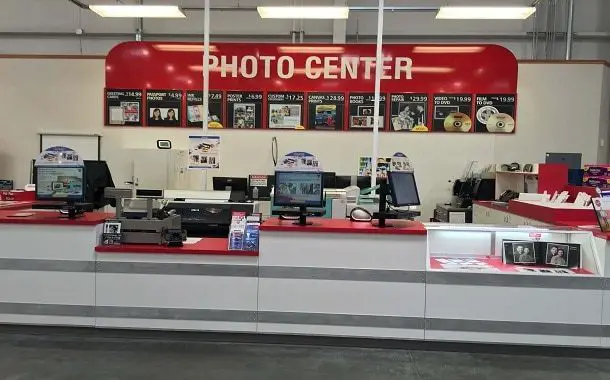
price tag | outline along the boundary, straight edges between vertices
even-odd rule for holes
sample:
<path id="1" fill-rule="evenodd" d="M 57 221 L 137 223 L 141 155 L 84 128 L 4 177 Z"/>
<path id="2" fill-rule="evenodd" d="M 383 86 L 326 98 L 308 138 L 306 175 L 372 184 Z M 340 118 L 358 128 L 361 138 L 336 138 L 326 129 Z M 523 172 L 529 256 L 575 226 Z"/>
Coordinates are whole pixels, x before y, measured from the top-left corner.
<path id="1" fill-rule="evenodd" d="M 308 94 L 307 98 L 308 108 L 308 129 L 327 130 L 342 130 L 344 125 L 345 94 L 339 93 L 325 93 L 313 92 Z"/>
<path id="2" fill-rule="evenodd" d="M 425 132 L 429 131 L 429 120 L 428 115 L 429 103 L 428 105 L 429 98 L 427 94 L 417 93 L 390 94 L 390 114 L 389 127 L 390 131 L 401 132 Z"/>
<path id="3" fill-rule="evenodd" d="M 106 125 L 142 126 L 142 108 L 143 94 L 141 90 L 131 89 L 106 89 L 106 101 L 105 124 Z"/>
<path id="4" fill-rule="evenodd" d="M 473 96 L 469 94 L 436 94 L 433 100 L 433 130 L 445 132 L 460 132 L 464 133 L 473 131 L 472 109 Z"/>
<path id="5" fill-rule="evenodd" d="M 246 129 L 253 129 L 262 128 L 263 92 L 251 92 L 231 91 L 227 93 L 227 128 Z"/>
<path id="6" fill-rule="evenodd" d="M 148 90 L 146 94 L 147 105 L 146 107 L 147 125 L 152 126 L 182 126 L 182 98 L 183 94 L 181 90 Z"/>
<path id="7" fill-rule="evenodd" d="M 374 126 L 374 105 L 375 97 L 374 93 L 350 93 L 348 99 L 349 121 L 349 129 L 354 130 L 373 130 Z M 379 103 L 380 101 L 379 112 L 380 117 L 379 122 L 379 129 L 382 130 L 385 128 L 386 98 L 386 94 L 380 94 Z"/>
<path id="8" fill-rule="evenodd" d="M 477 94 L 475 104 L 475 112 L 476 124 L 475 131 L 485 133 L 513 133 L 515 129 L 516 95 L 512 94 Z"/>
<path id="9" fill-rule="evenodd" d="M 267 127 L 273 129 L 296 129 L 303 126 L 304 110 L 304 92 L 269 92 L 267 95 Z"/>

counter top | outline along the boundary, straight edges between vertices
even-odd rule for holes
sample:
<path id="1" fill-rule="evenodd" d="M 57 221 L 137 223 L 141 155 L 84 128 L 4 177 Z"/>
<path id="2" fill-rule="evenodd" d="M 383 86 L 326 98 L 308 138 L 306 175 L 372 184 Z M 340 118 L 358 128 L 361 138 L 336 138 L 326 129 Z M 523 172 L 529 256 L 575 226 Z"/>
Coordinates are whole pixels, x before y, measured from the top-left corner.
<path id="1" fill-rule="evenodd" d="M 228 238 L 203 238 L 197 242 L 189 244 L 187 243 L 180 247 L 169 247 L 160 245 L 146 244 L 130 244 L 114 245 L 96 246 L 95 251 L 99 253 L 121 253 L 152 254 L 176 254 L 199 255 L 213 255 L 236 256 L 259 256 L 258 252 L 254 251 L 228 250 Z"/>
<path id="2" fill-rule="evenodd" d="M 113 214 L 98 212 L 92 212 L 86 213 L 82 216 L 72 220 L 60 215 L 58 211 L 53 210 L 49 211 L 27 210 L 10 210 L 0 210 L 0 224 L 27 224 L 31 225 L 82 226 L 92 226 L 104 223 L 104 221 L 113 215 Z M 32 214 L 27 216 L 19 216 L 19 214 Z"/>
<path id="3" fill-rule="evenodd" d="M 382 228 L 374 226 L 369 222 L 353 222 L 347 219 L 308 218 L 308 221 L 313 222 L 313 225 L 303 226 L 295 225 L 293 220 L 281 220 L 278 218 L 272 218 L 262 223 L 260 230 L 265 231 L 294 232 L 331 233 L 374 234 L 411 235 L 426 235 L 427 231 L 422 223 L 417 221 L 412 222 L 410 226 L 406 227 L 390 227 Z"/>
<path id="4" fill-rule="evenodd" d="M 597 220 L 594 212 L 592 208 L 588 209 L 571 207 L 561 207 L 561 204 L 549 204 L 547 205 L 515 200 L 511 200 L 506 207 L 499 206 L 493 202 L 485 201 L 475 201 L 475 204 L 496 210 L 513 214 L 527 218 L 550 224 L 559 225 L 563 225 L 563 223 L 569 223 L 576 222 L 584 224 L 597 224 Z"/>
<path id="5" fill-rule="evenodd" d="M 0 201 L 0 210 L 15 210 L 28 209 L 36 202 L 32 201 Z"/>

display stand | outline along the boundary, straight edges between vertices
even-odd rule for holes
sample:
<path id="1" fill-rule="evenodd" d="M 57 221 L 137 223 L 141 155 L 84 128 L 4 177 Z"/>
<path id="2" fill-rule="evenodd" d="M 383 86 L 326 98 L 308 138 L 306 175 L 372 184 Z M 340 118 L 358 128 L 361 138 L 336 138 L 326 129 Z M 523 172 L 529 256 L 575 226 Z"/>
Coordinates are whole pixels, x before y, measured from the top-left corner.
<path id="1" fill-rule="evenodd" d="M 309 225 L 313 225 L 313 222 L 309 221 L 307 221 L 306 217 L 307 211 L 306 207 L 302 206 L 299 209 L 299 217 L 298 221 L 293 223 L 294 225 L 305 226 Z"/>

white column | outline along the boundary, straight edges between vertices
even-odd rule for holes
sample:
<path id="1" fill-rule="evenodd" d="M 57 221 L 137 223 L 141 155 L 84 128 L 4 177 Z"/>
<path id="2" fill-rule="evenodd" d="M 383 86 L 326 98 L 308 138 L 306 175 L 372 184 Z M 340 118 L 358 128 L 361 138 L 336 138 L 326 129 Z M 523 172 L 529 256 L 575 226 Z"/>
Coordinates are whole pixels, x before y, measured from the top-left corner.
<path id="1" fill-rule="evenodd" d="M 379 0 L 378 7 L 378 27 L 377 34 L 376 55 L 375 78 L 374 121 L 373 136 L 372 163 L 371 186 L 376 186 L 376 179 L 377 159 L 379 155 L 379 132 L 380 96 L 380 88 L 382 72 L 383 62 L 382 47 L 383 27 L 384 0 Z"/>
<path id="2" fill-rule="evenodd" d="M 335 19 L 333 22 L 333 44 L 342 44 L 346 43 L 347 25 L 347 20 L 341 19 Z M 334 6 L 346 6 L 346 0 L 334 0 Z"/>
<path id="3" fill-rule="evenodd" d="M 210 28 L 210 0 L 205 0 L 204 11 L 204 38 L 203 71 L 203 113 L 202 132 L 204 136 L 208 134 L 208 117 L 209 109 L 208 111 L 209 101 L 209 62 Z M 207 191 L 207 170 L 204 170 L 202 177 L 202 189 Z"/>

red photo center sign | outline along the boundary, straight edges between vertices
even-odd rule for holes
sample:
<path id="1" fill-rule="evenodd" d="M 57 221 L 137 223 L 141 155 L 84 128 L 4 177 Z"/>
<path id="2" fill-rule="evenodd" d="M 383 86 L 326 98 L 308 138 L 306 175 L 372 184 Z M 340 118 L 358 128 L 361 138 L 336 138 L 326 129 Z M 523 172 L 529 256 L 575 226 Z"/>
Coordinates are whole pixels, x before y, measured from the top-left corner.
<path id="1" fill-rule="evenodd" d="M 213 43 L 210 47 L 210 88 L 209 125 L 214 128 L 272 128 L 326 130 L 371 130 L 373 123 L 374 80 L 377 63 L 382 65 L 380 127 L 387 131 L 402 132 L 457 132 L 510 133 L 515 131 L 517 61 L 510 51 L 495 45 L 421 45 L 387 44 L 383 46 L 383 60 L 376 63 L 374 44 L 337 45 L 308 45 Z M 203 48 L 202 44 L 162 42 L 127 42 L 114 47 L 106 58 L 106 125 L 198 127 L 202 125 Z"/>

